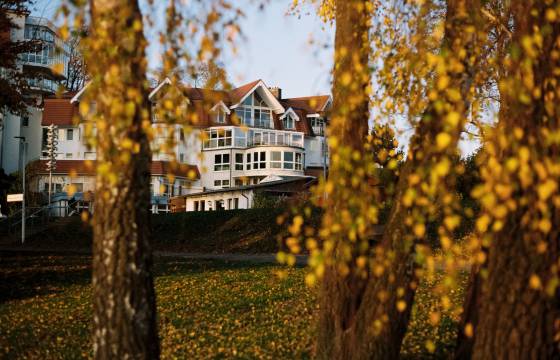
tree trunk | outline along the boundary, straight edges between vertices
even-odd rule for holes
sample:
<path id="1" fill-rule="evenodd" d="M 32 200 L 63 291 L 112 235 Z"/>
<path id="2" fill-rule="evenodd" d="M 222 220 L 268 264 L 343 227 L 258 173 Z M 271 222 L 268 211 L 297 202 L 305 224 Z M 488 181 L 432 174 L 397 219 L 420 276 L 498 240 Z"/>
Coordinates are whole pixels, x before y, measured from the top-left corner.
<path id="1" fill-rule="evenodd" d="M 151 153 L 145 127 L 151 125 L 146 76 L 145 41 L 142 30 L 142 15 L 136 1 L 124 0 L 90 0 L 92 36 L 87 40 L 87 55 L 94 77 L 87 92 L 96 105 L 98 115 L 94 115 L 97 129 L 97 168 L 94 225 L 93 265 L 94 317 L 93 342 L 95 359 L 154 359 L 159 357 L 159 347 L 156 318 L 156 303 L 152 273 L 152 253 L 150 241 L 150 218 L 148 210 L 150 205 L 150 173 L 149 168 Z"/>
<path id="2" fill-rule="evenodd" d="M 558 280 L 558 264 L 560 253 L 560 210 L 557 202 L 552 201 L 553 196 L 543 198 L 539 190 L 548 175 L 557 185 L 559 173 L 552 168 L 559 165 L 560 152 L 557 144 L 547 142 L 542 134 L 560 131 L 560 109 L 557 98 L 560 77 L 557 70 L 560 65 L 558 40 L 560 35 L 560 25 L 547 17 L 547 5 L 540 1 L 512 2 L 514 17 L 513 48 L 523 49 L 517 57 L 512 57 L 508 73 L 508 87 L 504 89 L 503 101 L 507 104 L 501 112 L 496 135 L 490 138 L 490 151 L 486 151 L 488 162 L 505 164 L 509 159 L 516 158 L 521 159 L 520 148 L 526 149 L 530 158 L 522 178 L 515 172 L 511 175 L 500 171 L 498 167 L 486 165 L 482 170 L 484 183 L 494 188 L 502 182 L 516 190 L 507 201 L 515 200 L 515 208 L 509 211 L 505 220 L 493 218 L 488 231 L 490 235 L 487 261 L 484 265 L 487 276 L 481 280 L 479 296 L 473 297 L 471 303 L 479 304 L 478 311 L 471 312 L 474 335 L 472 351 L 472 359 L 545 359 L 560 358 L 558 335 L 560 331 L 560 293 L 554 282 Z M 542 29 L 540 46 L 533 55 L 521 45 L 533 36 L 535 29 Z M 528 102 L 519 95 L 527 91 L 529 77 L 532 83 L 528 90 L 538 89 L 543 95 L 533 96 Z M 501 205 L 500 201 L 483 208 L 484 214 L 492 217 L 492 210 Z M 504 226 L 497 231 L 491 232 L 492 225 L 503 220 Z M 511 129 L 523 130 L 523 136 L 515 138 Z M 535 223 L 545 219 L 550 226 L 535 227 Z M 543 163 L 548 165 L 544 176 L 538 166 Z"/>
<path id="3" fill-rule="evenodd" d="M 379 247 L 387 255 L 394 255 L 382 275 L 376 276 L 350 270 L 349 274 L 342 274 L 335 264 L 326 264 L 320 298 L 320 311 L 317 348 L 317 356 L 321 359 L 398 359 L 402 340 L 406 331 L 416 287 L 414 276 L 414 243 L 410 239 L 410 231 L 405 221 L 411 211 L 402 205 L 402 198 L 409 185 L 409 175 L 420 170 L 424 172 L 422 176 L 429 176 L 432 166 L 444 157 L 450 156 L 450 150 L 455 148 L 464 123 L 464 118 L 449 131 L 452 140 L 448 149 L 441 151 L 433 150 L 436 136 L 444 130 L 444 114 L 431 104 L 427 109 L 411 142 L 409 158 L 401 170 L 393 207 Z M 349 91 L 343 86 L 345 74 L 353 74 L 352 79 L 360 78 L 360 73 L 354 75 L 355 69 L 367 67 L 367 57 L 360 58 L 360 63 L 355 65 L 356 55 L 369 50 L 368 39 L 362 36 L 367 30 L 368 15 L 356 10 L 356 6 L 364 1 L 341 1 L 336 2 L 336 23 L 333 120 L 330 125 L 330 135 L 342 140 L 340 144 L 348 146 L 353 150 L 363 151 L 364 135 L 367 131 L 367 99 L 361 92 L 361 86 Z M 473 22 L 472 9 L 478 9 L 478 0 L 450 0 L 446 20 L 446 31 L 443 47 L 449 57 L 461 49 L 466 49 L 468 55 L 473 49 L 473 38 L 463 30 Z M 452 73 L 449 88 L 457 89 L 462 96 L 459 101 L 445 101 L 460 114 L 465 114 L 469 106 L 468 102 L 473 70 L 470 57 L 466 55 L 465 73 Z M 344 149 L 334 148 L 331 156 L 330 179 L 351 178 L 359 168 L 359 163 L 341 167 L 331 159 L 342 154 Z M 326 209 L 326 215 L 335 218 L 341 202 L 348 201 L 343 188 L 335 188 L 333 205 Z M 357 105 L 356 97 L 364 102 L 356 112 L 349 104 Z M 347 60 L 339 54 L 349 53 Z M 398 306 L 403 301 L 407 307 Z"/>
<path id="4" fill-rule="evenodd" d="M 559 344 L 555 338 L 560 330 L 557 323 L 560 318 L 559 296 L 546 296 L 542 290 L 531 288 L 531 274 L 544 274 L 550 271 L 550 266 L 558 261 L 560 235 L 557 230 L 551 232 L 549 240 L 550 247 L 547 254 L 537 254 L 530 243 L 532 236 L 519 229 L 513 222 L 509 227 L 494 238 L 488 257 L 488 278 L 482 282 L 478 323 L 475 328 L 475 336 L 472 359 L 555 359 L 560 357 Z M 560 218 L 556 217 L 556 224 L 560 225 Z"/>

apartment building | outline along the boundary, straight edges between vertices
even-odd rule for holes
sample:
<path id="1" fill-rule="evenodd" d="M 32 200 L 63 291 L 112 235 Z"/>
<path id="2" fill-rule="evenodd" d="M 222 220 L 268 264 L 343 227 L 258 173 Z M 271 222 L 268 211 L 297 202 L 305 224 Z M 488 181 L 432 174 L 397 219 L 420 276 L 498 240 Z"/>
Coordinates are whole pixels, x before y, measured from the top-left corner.
<path id="1" fill-rule="evenodd" d="M 287 183 L 314 179 L 325 172 L 328 159 L 325 131 L 331 100 L 329 95 L 298 98 L 283 98 L 280 88 L 270 88 L 260 79 L 228 91 L 221 91 L 196 88 L 184 88 L 185 102 L 176 106 L 185 106 L 188 112 L 196 114 L 199 120 L 189 133 L 185 132 L 181 125 L 167 124 L 154 117 L 152 125 L 158 135 L 152 142 L 152 211 L 156 213 L 170 211 L 170 199 L 180 197 L 186 211 L 244 208 L 252 207 L 253 189 L 268 189 L 278 184 L 285 188 Z M 63 194 L 71 187 L 79 198 L 84 193 L 95 193 L 94 169 L 96 154 L 88 145 L 84 135 L 84 121 L 78 117 L 78 107 L 85 88 L 77 93 L 69 93 L 60 98 L 51 97 L 45 99 L 41 122 L 42 146 L 46 146 L 46 127 L 54 123 L 58 128 L 57 168 L 53 174 L 54 189 Z M 40 193 L 49 188 L 45 154 L 40 154 L 33 164 L 32 186 Z M 157 105 L 172 84 L 166 79 L 149 93 L 153 106 Z M 161 143 L 169 143 L 170 137 L 174 146 L 171 152 L 160 152 Z M 242 191 L 243 195 L 233 195 Z M 173 181 L 169 182 L 171 172 Z"/>
<path id="2" fill-rule="evenodd" d="M 43 102 L 45 98 L 53 95 L 67 75 L 69 58 L 67 46 L 61 39 L 57 32 L 57 28 L 49 21 L 43 18 L 13 14 L 13 20 L 17 27 L 12 28 L 9 35 L 12 41 L 36 40 L 41 42 L 41 51 L 20 54 L 18 61 L 17 71 L 23 72 L 26 76 L 30 89 L 25 95 L 31 100 L 32 105 L 28 107 L 28 116 L 17 116 L 11 113 L 0 111 L 0 167 L 4 169 L 6 173 L 12 173 L 21 169 L 23 152 L 20 146 L 20 141 L 17 137 L 25 137 L 28 145 L 27 151 L 28 155 L 26 160 L 39 157 L 41 150 L 41 127 Z M 10 78 L 10 73 L 5 69 L 0 69 L 0 77 Z M 52 67 L 56 64 L 62 64 L 62 73 L 54 72 Z"/>

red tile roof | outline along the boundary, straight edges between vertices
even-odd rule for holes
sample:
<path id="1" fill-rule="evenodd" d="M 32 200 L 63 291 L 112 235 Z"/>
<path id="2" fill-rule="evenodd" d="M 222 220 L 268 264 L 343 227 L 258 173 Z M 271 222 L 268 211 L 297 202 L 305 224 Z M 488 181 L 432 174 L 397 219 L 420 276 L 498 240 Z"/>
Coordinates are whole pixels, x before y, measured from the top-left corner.
<path id="1" fill-rule="evenodd" d="M 294 98 L 290 98 L 282 99 L 281 101 L 286 108 L 290 107 L 305 110 L 311 113 L 315 113 L 322 112 L 330 97 L 329 95 L 320 95 L 316 96 L 300 97 Z"/>
<path id="2" fill-rule="evenodd" d="M 197 166 L 188 164 L 176 164 L 165 161 L 151 161 L 151 174 L 164 176 L 168 175 L 172 175 L 183 178 L 200 179 L 200 173 Z M 53 171 L 53 174 L 65 175 L 67 174 L 74 173 L 77 175 L 84 175 L 95 176 L 95 160 L 57 160 L 56 165 L 56 170 Z M 47 160 L 36 160 L 30 164 L 30 173 L 39 174 L 48 174 L 47 167 Z"/>
<path id="3" fill-rule="evenodd" d="M 258 84 L 261 80 L 259 79 L 241 86 L 229 92 L 231 103 L 231 105 L 238 103 L 246 94 Z"/>
<path id="4" fill-rule="evenodd" d="M 73 125 L 73 118 L 78 115 L 78 109 L 77 104 L 70 104 L 70 98 L 48 98 L 44 100 L 44 107 L 42 120 L 41 124 L 44 126 L 52 124 L 59 125 Z"/>
<path id="5" fill-rule="evenodd" d="M 258 79 L 231 90 L 217 90 L 188 87 L 184 89 L 185 96 L 190 100 L 191 104 L 188 109 L 189 112 L 196 114 L 197 121 L 193 126 L 203 128 L 218 125 L 235 125 L 232 121 L 232 114 L 226 116 L 226 120 L 225 124 L 218 124 L 213 122 L 210 108 L 222 100 L 227 107 L 237 103 L 255 87 L 262 80 Z M 279 101 L 286 110 L 290 108 L 294 110 L 300 119 L 296 124 L 296 130 L 302 132 L 306 135 L 313 136 L 313 132 L 307 115 L 319 113 L 323 113 L 330 98 L 329 94 L 314 96 L 278 99 Z M 49 99 L 45 100 L 45 113 L 43 119 L 43 125 L 48 125 L 52 122 L 58 125 L 72 125 L 72 116 L 77 114 L 77 105 L 73 105 L 69 103 L 71 96 L 64 99 Z M 273 113 L 274 129 L 283 129 L 282 123 L 279 119 L 278 115 Z"/>

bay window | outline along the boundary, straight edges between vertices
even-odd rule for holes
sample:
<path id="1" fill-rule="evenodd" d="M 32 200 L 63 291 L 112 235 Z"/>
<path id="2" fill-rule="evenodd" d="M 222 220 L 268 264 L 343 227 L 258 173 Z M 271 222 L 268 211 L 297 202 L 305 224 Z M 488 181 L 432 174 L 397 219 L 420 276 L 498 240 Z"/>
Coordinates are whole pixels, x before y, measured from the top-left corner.
<path id="1" fill-rule="evenodd" d="M 284 161 L 283 165 L 284 169 L 294 169 L 294 153 L 292 152 L 284 152 Z"/>
<path id="2" fill-rule="evenodd" d="M 271 168 L 275 168 L 278 169 L 282 168 L 282 152 L 278 151 L 272 151 L 271 154 Z"/>

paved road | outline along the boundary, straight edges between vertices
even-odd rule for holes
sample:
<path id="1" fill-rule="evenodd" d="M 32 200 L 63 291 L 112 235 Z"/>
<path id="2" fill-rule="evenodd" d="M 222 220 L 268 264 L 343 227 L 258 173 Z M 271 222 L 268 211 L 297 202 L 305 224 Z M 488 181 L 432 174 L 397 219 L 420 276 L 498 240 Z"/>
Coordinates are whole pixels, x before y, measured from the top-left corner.
<path id="1" fill-rule="evenodd" d="M 249 262 L 263 264 L 276 264 L 276 253 L 245 254 L 243 253 L 226 253 L 222 254 L 212 253 L 173 252 L 166 251 L 154 251 L 154 257 L 173 258 L 179 258 L 191 260 L 217 260 L 222 261 Z M 52 254 L 66 254 L 91 255 L 91 251 L 86 249 L 50 249 L 26 247 L 16 247 L 12 246 L 8 247 L 0 246 L 0 252 L 16 252 Z M 307 255 L 296 255 L 296 265 L 305 265 L 307 262 Z"/>

